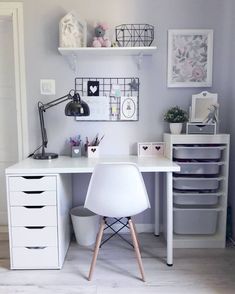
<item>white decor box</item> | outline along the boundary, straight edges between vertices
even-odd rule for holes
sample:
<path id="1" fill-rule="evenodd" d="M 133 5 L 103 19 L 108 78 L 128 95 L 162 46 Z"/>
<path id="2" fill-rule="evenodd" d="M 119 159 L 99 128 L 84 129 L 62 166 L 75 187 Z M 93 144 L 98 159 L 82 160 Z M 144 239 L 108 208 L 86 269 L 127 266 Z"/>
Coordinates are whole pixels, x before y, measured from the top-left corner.
<path id="1" fill-rule="evenodd" d="M 163 156 L 164 154 L 164 142 L 141 142 L 139 143 L 138 144 L 138 156 L 140 157 Z"/>

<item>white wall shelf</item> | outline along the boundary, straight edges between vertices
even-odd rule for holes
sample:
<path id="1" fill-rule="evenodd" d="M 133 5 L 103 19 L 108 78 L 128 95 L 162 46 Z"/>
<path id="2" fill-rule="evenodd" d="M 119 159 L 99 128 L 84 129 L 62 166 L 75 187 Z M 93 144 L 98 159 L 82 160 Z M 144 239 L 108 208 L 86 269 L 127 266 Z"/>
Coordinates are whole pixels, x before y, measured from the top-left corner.
<path id="1" fill-rule="evenodd" d="M 71 48 L 67 48 L 59 47 L 58 50 L 59 51 L 61 55 L 66 57 L 69 63 L 72 70 L 76 71 L 78 66 L 78 57 L 88 58 L 94 56 L 100 57 L 101 56 L 134 56 L 136 59 L 136 63 L 138 67 L 139 68 L 140 68 L 142 60 L 144 56 L 151 56 L 156 52 L 157 48 L 156 46 L 152 46 L 148 47 L 108 47 L 110 48 L 105 47 L 97 48 L 91 47 Z"/>

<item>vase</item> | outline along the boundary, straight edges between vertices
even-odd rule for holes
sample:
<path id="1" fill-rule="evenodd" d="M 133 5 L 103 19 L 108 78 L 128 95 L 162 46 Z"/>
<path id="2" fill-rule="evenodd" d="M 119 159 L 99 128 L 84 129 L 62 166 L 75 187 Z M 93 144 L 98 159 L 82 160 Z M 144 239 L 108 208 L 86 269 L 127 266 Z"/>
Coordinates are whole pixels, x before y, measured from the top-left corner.
<path id="1" fill-rule="evenodd" d="M 90 158 L 98 158 L 99 156 L 99 146 L 88 146 L 87 151 L 87 157 Z"/>
<path id="2" fill-rule="evenodd" d="M 79 146 L 72 146 L 71 151 L 72 157 L 81 157 L 81 145 Z"/>
<path id="3" fill-rule="evenodd" d="M 172 134 L 180 134 L 182 130 L 183 123 L 170 123 L 170 130 Z"/>

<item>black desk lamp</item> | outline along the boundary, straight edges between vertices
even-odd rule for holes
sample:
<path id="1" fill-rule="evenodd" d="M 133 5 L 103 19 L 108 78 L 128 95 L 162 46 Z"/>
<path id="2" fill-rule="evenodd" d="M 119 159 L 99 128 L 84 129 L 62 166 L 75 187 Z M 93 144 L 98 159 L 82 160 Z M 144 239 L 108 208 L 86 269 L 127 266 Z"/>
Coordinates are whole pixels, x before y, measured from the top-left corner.
<path id="1" fill-rule="evenodd" d="M 52 101 L 45 104 L 41 103 L 43 102 L 38 102 L 38 109 L 40 121 L 41 134 L 42 138 L 41 153 L 37 153 L 33 155 L 34 160 L 35 159 L 53 159 L 58 157 L 58 154 L 54 153 L 45 153 L 45 148 L 47 148 L 48 139 L 47 138 L 46 128 L 45 127 L 43 113 L 48 109 L 55 106 L 68 100 L 72 100 L 65 106 L 65 115 L 68 116 L 89 116 L 90 114 L 89 106 L 85 102 L 81 100 L 79 93 L 74 90 L 71 90 L 68 94 Z"/>

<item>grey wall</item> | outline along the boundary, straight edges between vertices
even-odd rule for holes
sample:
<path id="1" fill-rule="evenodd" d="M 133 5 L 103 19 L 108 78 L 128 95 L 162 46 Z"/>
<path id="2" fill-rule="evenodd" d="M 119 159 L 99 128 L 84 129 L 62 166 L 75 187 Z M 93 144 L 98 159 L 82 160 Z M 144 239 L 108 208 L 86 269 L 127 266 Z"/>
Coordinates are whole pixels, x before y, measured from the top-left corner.
<path id="1" fill-rule="evenodd" d="M 26 55 L 27 87 L 30 143 L 30 150 L 33 151 L 40 143 L 38 118 L 36 106 L 38 100 L 45 102 L 49 99 L 41 96 L 39 92 L 39 78 L 51 78 L 56 80 L 56 98 L 66 94 L 74 85 L 75 74 L 71 70 L 63 57 L 59 55 L 57 48 L 59 44 L 58 24 L 61 17 L 72 9 L 76 11 L 92 26 L 95 21 L 106 21 L 111 27 L 123 23 L 149 23 L 155 25 L 155 44 L 159 47 L 154 57 L 144 59 L 141 70 L 137 69 L 131 57 L 104 57 L 99 60 L 83 58 L 79 60 L 79 70 L 76 76 L 124 76 L 139 76 L 141 85 L 140 90 L 140 118 L 138 122 L 107 123 L 101 122 L 77 122 L 63 115 L 64 105 L 48 110 L 45 116 L 48 131 L 49 143 L 48 150 L 68 155 L 69 150 L 65 143 L 67 137 L 79 134 L 91 137 L 97 133 L 106 134 L 101 146 L 102 154 L 127 154 L 135 152 L 135 143 L 142 141 L 161 141 L 163 132 L 168 131 L 168 127 L 163 121 L 163 113 L 169 106 L 178 105 L 187 109 L 190 103 L 192 94 L 198 93 L 203 90 L 219 93 L 221 131 L 231 131 L 228 115 L 231 101 L 231 71 L 229 58 L 231 53 L 231 18 L 230 8 L 235 6 L 231 0 L 118 0 L 85 0 L 46 0 L 24 0 L 25 43 Z M 167 29 L 214 29 L 214 37 L 213 87 L 208 89 L 192 88 L 168 89 L 166 77 L 167 59 Z M 74 180 L 74 199 L 77 204 L 85 191 L 89 179 L 86 175 L 82 181 L 75 175 Z M 153 203 L 153 180 L 151 175 L 145 176 L 151 200 Z M 147 212 L 144 216 L 140 216 L 139 222 L 149 222 L 153 220 L 151 213 Z"/>
<path id="2" fill-rule="evenodd" d="M 235 154 L 234 149 L 235 151 L 235 115 L 234 117 L 235 109 L 235 85 L 234 81 L 235 71 L 235 38 L 234 34 L 235 20 L 235 3 L 233 0 L 229 0 L 227 19 L 229 20 L 228 27 L 228 41 L 230 49 L 228 60 L 229 60 L 228 66 L 229 72 L 229 83 L 228 87 L 229 91 L 229 98 L 228 105 L 229 109 L 228 114 L 228 129 L 231 135 L 230 158 L 230 169 L 229 192 L 229 204 L 232 208 L 233 230 L 233 239 L 235 239 L 235 192 L 234 194 L 235 188 L 235 183 L 234 179 L 235 175 Z"/>

